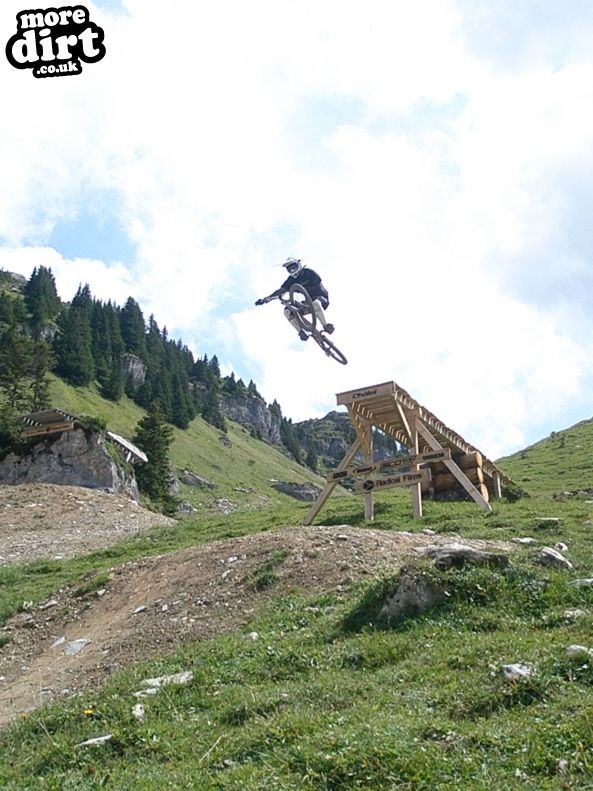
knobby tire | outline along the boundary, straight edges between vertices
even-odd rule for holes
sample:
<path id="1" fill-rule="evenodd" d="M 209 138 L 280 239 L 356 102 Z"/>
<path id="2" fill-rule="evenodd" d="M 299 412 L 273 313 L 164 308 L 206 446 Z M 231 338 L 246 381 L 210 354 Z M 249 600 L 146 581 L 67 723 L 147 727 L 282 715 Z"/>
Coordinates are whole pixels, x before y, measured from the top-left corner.
<path id="1" fill-rule="evenodd" d="M 327 355 L 331 357 L 338 362 L 343 365 L 347 364 L 347 360 L 343 353 L 337 348 L 329 338 L 316 331 L 312 335 L 315 340 L 325 353 Z"/>

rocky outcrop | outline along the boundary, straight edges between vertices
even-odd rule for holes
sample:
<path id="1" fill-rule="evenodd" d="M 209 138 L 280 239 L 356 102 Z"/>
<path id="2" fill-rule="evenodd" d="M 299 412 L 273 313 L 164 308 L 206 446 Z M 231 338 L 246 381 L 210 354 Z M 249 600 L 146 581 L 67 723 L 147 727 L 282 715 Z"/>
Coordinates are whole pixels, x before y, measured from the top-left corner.
<path id="1" fill-rule="evenodd" d="M 132 384 L 135 389 L 144 383 L 146 377 L 147 367 L 141 359 L 135 355 L 131 354 L 123 354 L 121 363 L 122 377 L 124 384 Z"/>
<path id="2" fill-rule="evenodd" d="M 272 487 L 277 491 L 302 501 L 311 502 L 315 501 L 320 493 L 320 489 L 309 483 L 301 484 L 297 483 L 272 480 L 270 483 Z"/>
<path id="3" fill-rule="evenodd" d="M 38 483 L 78 486 L 94 489 L 102 489 L 117 493 L 122 493 L 138 501 L 138 490 L 134 474 L 124 469 L 124 464 L 118 464 L 108 448 L 105 436 L 101 433 L 75 429 L 61 434 L 43 438 L 28 447 L 22 455 L 12 452 L 0 461 L 0 484 L 12 485 Z"/>
<path id="4" fill-rule="evenodd" d="M 355 432 L 347 413 L 332 411 L 322 418 L 299 422 L 294 424 L 295 433 L 305 452 L 314 451 L 319 460 L 328 468 L 335 467 L 343 458 L 355 439 Z M 373 449 L 373 460 L 378 461 L 397 455 L 401 452 L 401 446 L 391 438 L 379 432 L 374 432 Z M 355 461 L 360 463 L 364 461 L 363 454 L 358 453 Z"/>
<path id="5" fill-rule="evenodd" d="M 264 400 L 258 397 L 243 397 L 222 393 L 220 401 L 220 412 L 227 418 L 240 424 L 268 443 L 278 443 L 280 439 L 280 417 L 270 411 Z"/>

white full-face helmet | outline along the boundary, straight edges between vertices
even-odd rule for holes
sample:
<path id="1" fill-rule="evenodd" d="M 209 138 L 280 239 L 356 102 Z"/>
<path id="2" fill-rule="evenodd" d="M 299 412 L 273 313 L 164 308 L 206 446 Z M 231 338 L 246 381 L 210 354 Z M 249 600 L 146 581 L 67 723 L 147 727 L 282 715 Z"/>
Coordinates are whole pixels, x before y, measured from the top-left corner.
<path id="1" fill-rule="evenodd" d="M 300 273 L 303 268 L 303 265 L 300 259 L 297 259 L 293 257 L 288 257 L 286 261 L 283 265 L 286 269 L 290 276 L 295 277 Z"/>

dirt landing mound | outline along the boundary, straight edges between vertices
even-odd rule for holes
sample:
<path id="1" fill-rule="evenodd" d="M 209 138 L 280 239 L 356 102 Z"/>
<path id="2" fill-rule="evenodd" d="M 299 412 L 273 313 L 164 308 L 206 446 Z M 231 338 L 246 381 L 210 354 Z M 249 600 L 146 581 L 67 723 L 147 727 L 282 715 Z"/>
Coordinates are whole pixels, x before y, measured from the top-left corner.
<path id="1" fill-rule="evenodd" d="M 118 669 L 137 661 L 168 653 L 187 643 L 243 627 L 263 598 L 297 588 L 309 593 L 347 588 L 351 583 L 430 544 L 451 542 L 455 537 L 442 538 L 338 526 L 334 527 L 298 527 L 218 542 L 128 564 L 111 570 L 108 581 L 99 589 L 82 597 L 69 590 L 60 591 L 50 601 L 14 616 L 0 633 L 11 639 L 0 651 L 0 725 L 4 725 L 22 712 L 97 685 Z M 258 594 L 248 582 L 255 571 L 281 551 L 287 554 L 275 569 L 278 579 L 268 590 Z M 489 542 L 471 542 L 475 546 L 486 547 Z"/>

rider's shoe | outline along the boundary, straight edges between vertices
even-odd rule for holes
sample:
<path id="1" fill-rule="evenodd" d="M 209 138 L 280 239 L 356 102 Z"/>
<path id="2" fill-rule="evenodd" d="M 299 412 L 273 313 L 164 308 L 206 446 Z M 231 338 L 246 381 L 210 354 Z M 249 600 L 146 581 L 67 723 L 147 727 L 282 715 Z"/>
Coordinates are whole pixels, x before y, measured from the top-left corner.
<path id="1" fill-rule="evenodd" d="M 308 340 L 309 336 L 305 331 L 301 329 L 299 332 L 299 337 L 302 341 L 306 341 Z"/>
<path id="2" fill-rule="evenodd" d="M 329 323 L 325 325 L 324 331 L 327 332 L 328 334 L 332 334 L 334 332 L 335 328 L 333 324 Z"/>

